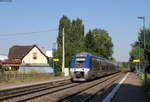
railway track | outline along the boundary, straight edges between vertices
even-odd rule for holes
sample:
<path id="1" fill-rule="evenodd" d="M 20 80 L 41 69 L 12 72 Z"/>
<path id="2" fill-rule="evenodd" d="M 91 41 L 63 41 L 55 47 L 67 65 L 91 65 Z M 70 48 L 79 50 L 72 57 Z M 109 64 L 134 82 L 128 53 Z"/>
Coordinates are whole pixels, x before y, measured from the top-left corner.
<path id="1" fill-rule="evenodd" d="M 29 100 L 26 102 L 42 102 L 40 101 L 45 102 L 91 102 L 97 93 L 98 94 L 100 92 L 102 93 L 105 89 L 106 88 L 110 86 L 115 81 L 119 79 L 121 74 L 119 73 L 117 74 L 112 75 L 105 77 L 103 77 L 103 78 L 92 81 L 79 84 L 74 87 L 67 88 L 63 90 L 57 91 L 48 95 L 47 95 L 43 97 L 39 97 L 35 99 Z"/>
<path id="2" fill-rule="evenodd" d="M 8 90 L 8 92 L 0 96 L 0 102 L 32 102 L 30 101 L 35 102 L 90 102 L 91 99 L 98 93 L 102 92 L 115 81 L 120 78 L 118 77 L 122 74 L 118 73 L 116 74 L 115 74 L 92 81 L 83 83 L 71 83 L 71 81 L 69 80 L 64 80 L 59 82 L 59 81 L 52 84 L 53 83 L 47 83 L 39 85 L 31 86 L 23 88 Z"/>
<path id="3" fill-rule="evenodd" d="M 75 83 L 73 83 L 69 80 L 71 79 L 64 79 L 66 80 L 61 80 L 57 81 L 47 82 L 39 84 L 35 84 L 27 86 L 18 87 L 2 90 L 0 90 L 0 102 L 16 102 L 23 101 L 36 97 L 46 94 L 47 94 L 49 93 L 45 91 L 48 90 L 52 89 L 56 87 L 60 87 L 66 85 L 68 85 L 68 87 L 72 87 L 72 86 L 77 84 Z M 41 94 L 36 94 L 39 93 Z"/>
<path id="4" fill-rule="evenodd" d="M 77 94 L 74 95 L 68 99 L 67 97 L 65 100 L 61 101 L 62 102 L 76 102 L 74 101 L 79 102 L 90 102 L 93 97 L 99 92 L 100 92 L 104 91 L 107 86 L 108 88 L 108 85 L 110 85 L 115 81 L 117 81 L 115 80 L 119 78 L 117 77 L 118 78 L 110 79 L 112 78 L 108 79 L 107 79 L 101 83 L 97 83 L 97 84 L 92 86 L 92 87 L 87 88 L 87 89 L 82 91 Z M 108 81 L 109 79 L 109 82 L 106 83 L 106 81 Z"/>
<path id="5" fill-rule="evenodd" d="M 78 92 L 62 99 L 58 101 L 61 102 L 91 102 L 92 99 L 95 95 L 96 97 L 96 94 L 101 92 L 102 93 L 105 89 L 106 88 L 111 85 L 112 85 L 112 83 L 116 81 L 119 77 L 118 74 L 116 75 L 114 75 L 106 78 L 100 81 L 101 80 L 97 80 L 97 81 L 92 84 L 94 85 L 90 85 L 86 88 L 82 90 L 81 90 Z"/>

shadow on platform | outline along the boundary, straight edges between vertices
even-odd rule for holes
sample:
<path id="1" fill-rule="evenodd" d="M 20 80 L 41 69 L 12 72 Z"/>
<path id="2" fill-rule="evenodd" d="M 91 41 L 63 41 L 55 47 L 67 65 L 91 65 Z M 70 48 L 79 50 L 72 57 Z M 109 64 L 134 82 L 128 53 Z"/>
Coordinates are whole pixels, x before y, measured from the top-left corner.
<path id="1" fill-rule="evenodd" d="M 121 85 L 119 89 L 116 93 L 112 99 L 112 101 L 110 102 L 150 102 L 150 97 L 148 100 L 148 98 L 144 92 L 144 88 L 141 86 L 134 85 L 128 84 L 121 84 Z M 114 84 L 109 87 L 105 89 L 96 89 L 100 91 L 96 94 L 89 94 L 85 93 L 80 95 L 81 94 L 76 94 L 73 98 L 69 99 L 64 97 L 70 96 L 69 95 L 69 93 L 68 93 L 62 97 L 61 98 L 59 101 L 56 102 L 80 102 L 81 102 L 87 98 L 87 97 L 91 97 L 89 102 L 102 102 L 105 97 L 113 90 L 113 88 L 117 86 L 119 84 Z M 63 101 L 62 100 L 63 98 Z"/>

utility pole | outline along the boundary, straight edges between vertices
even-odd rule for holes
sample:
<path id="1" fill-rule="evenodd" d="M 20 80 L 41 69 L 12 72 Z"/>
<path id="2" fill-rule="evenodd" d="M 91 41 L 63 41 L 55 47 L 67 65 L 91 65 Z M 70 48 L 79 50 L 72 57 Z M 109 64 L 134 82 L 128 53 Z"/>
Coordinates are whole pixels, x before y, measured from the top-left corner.
<path id="1" fill-rule="evenodd" d="M 142 19 L 143 21 L 143 26 L 144 40 L 144 73 L 145 85 L 147 85 L 147 35 L 145 29 L 145 17 L 144 16 L 142 17 L 138 17 L 138 19 Z"/>
<path id="2" fill-rule="evenodd" d="M 56 44 L 57 43 L 53 42 L 52 49 L 52 58 L 53 62 L 52 60 L 53 64 L 52 67 L 53 65 L 53 70 L 55 70 L 55 65 L 54 58 L 55 54 L 54 56 L 56 49 Z M 57 72 L 54 72 L 54 77 L 56 73 Z"/>
<path id="3" fill-rule="evenodd" d="M 63 27 L 62 36 L 62 73 L 64 76 L 65 63 L 65 47 L 64 49 L 65 45 L 65 38 L 64 29 Z"/>

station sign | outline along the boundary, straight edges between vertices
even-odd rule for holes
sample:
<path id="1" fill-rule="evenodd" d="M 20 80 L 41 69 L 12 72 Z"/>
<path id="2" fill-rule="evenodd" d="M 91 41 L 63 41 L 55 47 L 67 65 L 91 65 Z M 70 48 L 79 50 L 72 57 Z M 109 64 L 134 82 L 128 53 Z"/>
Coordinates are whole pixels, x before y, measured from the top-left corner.
<path id="1" fill-rule="evenodd" d="M 140 60 L 138 58 L 137 60 L 133 60 L 133 62 L 140 62 Z"/>
<path id="2" fill-rule="evenodd" d="M 60 60 L 58 59 L 53 59 L 53 61 L 55 61 L 56 62 Z"/>

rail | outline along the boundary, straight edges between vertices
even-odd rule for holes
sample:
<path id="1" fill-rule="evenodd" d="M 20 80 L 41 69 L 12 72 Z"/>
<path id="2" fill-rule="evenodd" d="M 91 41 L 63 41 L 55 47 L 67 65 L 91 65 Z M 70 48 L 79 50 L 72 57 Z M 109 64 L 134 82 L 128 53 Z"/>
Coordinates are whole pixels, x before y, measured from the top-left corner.
<path id="1" fill-rule="evenodd" d="M 116 73 L 105 77 L 88 82 L 77 83 L 73 83 L 68 79 L 56 81 L 51 82 L 47 83 L 36 84 L 34 85 L 21 87 L 15 88 L 10 89 L 0 90 L 0 101 L 4 102 L 13 102 L 24 101 L 31 102 L 29 101 L 35 102 L 39 101 L 37 102 L 43 101 L 43 99 L 51 102 L 72 102 L 76 101 L 83 102 L 89 102 L 94 98 L 96 94 L 101 93 L 110 86 L 117 80 L 120 78 L 120 73 Z"/>

